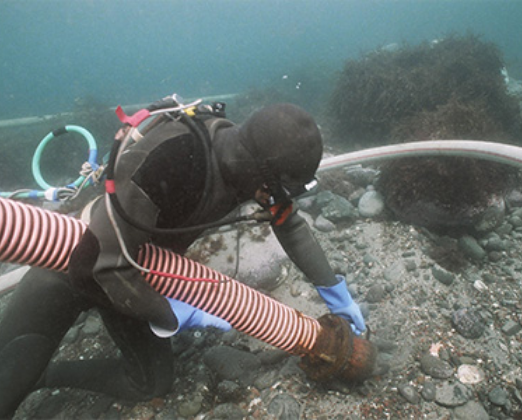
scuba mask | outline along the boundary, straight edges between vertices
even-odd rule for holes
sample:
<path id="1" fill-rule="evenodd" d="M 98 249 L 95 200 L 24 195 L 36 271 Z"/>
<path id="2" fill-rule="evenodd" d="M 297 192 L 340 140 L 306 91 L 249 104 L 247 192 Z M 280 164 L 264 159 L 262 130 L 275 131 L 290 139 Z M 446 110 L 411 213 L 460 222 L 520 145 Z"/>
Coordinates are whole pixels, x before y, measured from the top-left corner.
<path id="1" fill-rule="evenodd" d="M 263 192 L 270 196 L 269 197 L 268 202 L 270 206 L 289 202 L 296 198 L 304 196 L 314 192 L 319 184 L 315 176 L 312 180 L 304 184 L 300 182 L 285 181 L 281 181 L 274 183 L 270 186 L 264 184 Z"/>

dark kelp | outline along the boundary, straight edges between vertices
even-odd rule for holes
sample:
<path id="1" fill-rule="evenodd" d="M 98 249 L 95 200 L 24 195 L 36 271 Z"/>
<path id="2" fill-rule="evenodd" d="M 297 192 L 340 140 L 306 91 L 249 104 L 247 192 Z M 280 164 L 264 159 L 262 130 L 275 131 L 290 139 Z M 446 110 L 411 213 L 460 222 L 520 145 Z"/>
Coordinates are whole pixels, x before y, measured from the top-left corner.
<path id="1" fill-rule="evenodd" d="M 504 66 L 500 51 L 494 44 L 483 42 L 473 34 L 461 37 L 451 36 L 438 41 L 426 42 L 414 47 L 404 46 L 392 51 L 384 49 L 368 53 L 358 60 L 351 60 L 346 63 L 330 101 L 332 124 L 337 142 L 348 148 L 357 148 L 412 141 L 444 139 L 468 139 L 516 143 L 522 141 L 522 121 L 517 100 L 508 94 L 502 70 Z M 502 194 L 512 178 L 513 170 L 493 163 L 471 159 L 442 157 L 397 160 L 383 165 L 379 185 L 386 198 L 388 206 L 403 220 L 413 223 L 436 227 L 470 225 L 474 223 L 474 215 L 487 206 L 493 194 Z"/>

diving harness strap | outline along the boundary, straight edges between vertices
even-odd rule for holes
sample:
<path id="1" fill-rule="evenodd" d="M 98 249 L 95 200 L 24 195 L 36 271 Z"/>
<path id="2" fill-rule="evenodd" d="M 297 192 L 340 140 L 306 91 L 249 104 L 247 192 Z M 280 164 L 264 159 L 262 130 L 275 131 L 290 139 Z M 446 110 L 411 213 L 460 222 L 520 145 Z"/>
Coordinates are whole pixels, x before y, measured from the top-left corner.
<path id="1" fill-rule="evenodd" d="M 117 196 L 115 181 L 115 168 L 123 151 L 133 143 L 141 140 L 146 133 L 164 117 L 170 118 L 183 122 L 203 144 L 207 169 L 204 191 L 201 201 L 205 200 L 210 187 L 211 141 L 208 131 L 201 128 L 195 119 L 199 115 L 211 115 L 219 117 L 224 116 L 224 104 L 213 104 L 215 106 L 201 105 L 202 100 L 200 99 L 184 105 L 177 93 L 158 101 L 130 116 L 126 115 L 120 106 L 115 110 L 117 115 L 124 125 L 116 134 L 112 147 L 106 169 L 105 189 L 106 187 L 105 199 L 107 211 L 111 224 L 114 230 L 124 257 L 130 264 L 140 271 L 166 277 L 182 278 L 183 280 L 217 282 L 217 280 L 187 278 L 146 268 L 138 264 L 129 253 L 115 217 L 115 212 L 126 222 L 137 229 L 152 234 L 177 234 L 203 230 L 244 221 L 264 222 L 272 220 L 272 215 L 266 211 L 257 211 L 252 214 L 231 218 L 226 218 L 214 222 L 186 227 L 170 228 L 160 228 L 149 226 L 130 216 L 123 207 Z M 156 117 L 144 128 L 143 133 L 138 129 L 144 122 L 152 117 Z"/>

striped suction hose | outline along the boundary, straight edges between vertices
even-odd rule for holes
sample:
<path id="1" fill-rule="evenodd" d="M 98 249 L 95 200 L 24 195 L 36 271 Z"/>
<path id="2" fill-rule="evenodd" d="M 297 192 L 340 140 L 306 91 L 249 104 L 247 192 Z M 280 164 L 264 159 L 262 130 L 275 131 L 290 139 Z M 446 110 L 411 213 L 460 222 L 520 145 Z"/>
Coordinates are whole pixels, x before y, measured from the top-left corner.
<path id="1" fill-rule="evenodd" d="M 141 249 L 138 262 L 145 267 L 190 277 L 217 279 L 219 283 L 190 282 L 148 274 L 144 278 L 160 293 L 186 302 L 228 321 L 236 329 L 291 353 L 301 355 L 312 349 L 321 330 L 319 322 L 207 267 L 163 249 L 148 245 Z M 13 262 L 64 271 L 67 267 L 71 252 L 80 239 L 86 227 L 82 221 L 9 200 L 0 198 L 0 261 Z M 363 150 L 325 159 L 321 163 L 318 171 L 324 171 L 348 165 L 412 156 L 463 156 L 485 159 L 522 167 L 522 148 L 504 144 L 476 141 L 442 140 L 399 144 Z"/>
<path id="2" fill-rule="evenodd" d="M 215 282 L 190 281 L 150 274 L 145 275 L 145 280 L 161 294 L 183 301 L 228 321 L 236 329 L 295 355 L 305 355 L 314 345 L 321 328 L 318 321 L 208 267 L 164 249 L 147 244 L 140 251 L 138 263 L 146 268 L 191 278 L 203 278 L 219 281 Z M 58 271 L 66 271 L 71 253 L 88 225 L 80 220 L 0 197 L 0 261 L 31 265 Z"/>

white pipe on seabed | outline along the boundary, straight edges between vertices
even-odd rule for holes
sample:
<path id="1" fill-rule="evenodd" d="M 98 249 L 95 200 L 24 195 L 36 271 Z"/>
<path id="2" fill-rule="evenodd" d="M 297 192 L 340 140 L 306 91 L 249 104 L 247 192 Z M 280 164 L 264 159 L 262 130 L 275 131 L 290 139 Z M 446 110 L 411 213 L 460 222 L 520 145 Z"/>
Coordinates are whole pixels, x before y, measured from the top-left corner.
<path id="1" fill-rule="evenodd" d="M 319 173 L 349 165 L 375 163 L 381 161 L 409 157 L 434 156 L 456 156 L 483 159 L 518 167 L 522 167 L 522 148 L 517 146 L 491 142 L 468 140 L 436 140 L 430 141 L 412 142 L 378 147 L 347 153 L 323 159 L 320 163 L 318 171 Z M 9 273 L 0 277 L 0 294 L 16 286 L 24 273 L 20 270 L 20 276 L 15 278 Z"/>
<path id="2" fill-rule="evenodd" d="M 483 159 L 518 167 L 522 167 L 522 147 L 492 142 L 469 140 L 433 140 L 398 144 L 376 147 L 343 154 L 323 159 L 320 164 L 318 172 L 326 171 L 349 165 L 373 163 L 381 161 L 407 157 L 438 156 L 453 156 Z"/>

